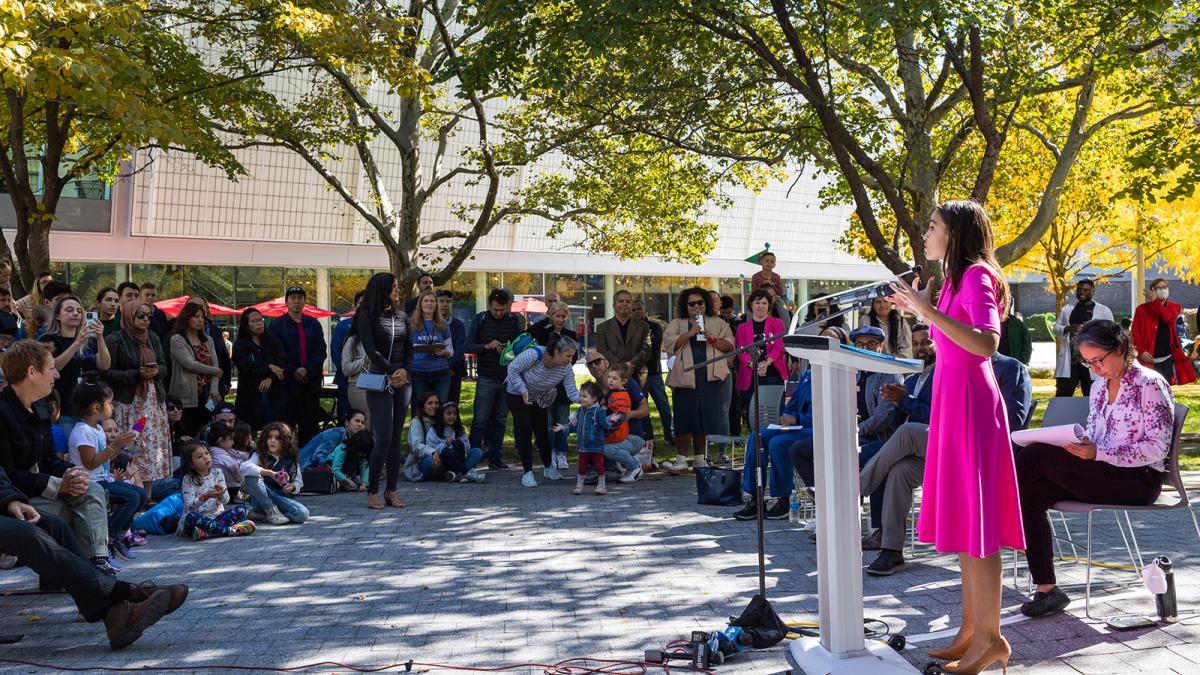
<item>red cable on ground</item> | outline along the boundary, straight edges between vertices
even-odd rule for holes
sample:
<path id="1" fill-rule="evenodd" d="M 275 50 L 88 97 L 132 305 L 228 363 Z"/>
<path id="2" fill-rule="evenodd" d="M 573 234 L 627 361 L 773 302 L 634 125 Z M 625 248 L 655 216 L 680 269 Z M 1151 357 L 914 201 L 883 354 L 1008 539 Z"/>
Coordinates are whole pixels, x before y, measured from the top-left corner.
<path id="1" fill-rule="evenodd" d="M 690 668 L 673 667 L 656 663 L 579 657 L 565 660 L 554 664 L 526 663 L 491 667 L 476 667 L 437 663 L 405 662 L 376 667 L 362 667 L 328 661 L 289 667 L 257 666 L 245 666 L 222 664 L 179 666 L 111 667 L 67 667 L 14 659 L 0 659 L 0 664 L 9 664 L 69 672 L 124 672 L 221 670 L 271 672 L 287 673 L 323 667 L 334 667 L 362 673 L 375 673 L 398 669 L 410 670 L 415 667 L 472 672 L 500 672 L 518 669 L 541 668 L 545 675 L 646 675 L 652 668 L 661 670 L 668 675 L 680 670 L 711 674 L 712 670 L 697 671 Z M 606 664 L 597 668 L 579 664 L 588 662 Z"/>

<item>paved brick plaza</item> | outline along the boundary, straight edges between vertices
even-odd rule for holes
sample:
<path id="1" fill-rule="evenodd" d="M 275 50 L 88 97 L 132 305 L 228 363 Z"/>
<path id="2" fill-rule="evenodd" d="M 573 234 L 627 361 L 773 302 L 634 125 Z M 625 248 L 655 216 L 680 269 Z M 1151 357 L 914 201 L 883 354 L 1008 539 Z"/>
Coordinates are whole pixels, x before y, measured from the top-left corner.
<path id="1" fill-rule="evenodd" d="M 669 477 L 628 486 L 613 484 L 607 497 L 572 497 L 568 481 L 529 490 L 519 488 L 517 472 L 492 472 L 487 485 L 403 484 L 409 509 L 367 512 L 362 494 L 304 498 L 314 515 L 307 525 L 260 529 L 252 538 L 191 543 L 172 537 L 155 537 L 137 562 L 126 563 L 124 579 L 184 580 L 193 586 L 189 602 L 124 652 L 109 653 L 101 626 L 74 624 L 75 612 L 67 596 L 0 597 L 0 634 L 25 633 L 20 645 L 0 648 L 0 657 L 78 667 L 228 664 L 289 667 L 323 660 L 373 667 L 409 660 L 483 666 L 529 662 L 549 663 L 575 656 L 638 658 L 642 651 L 698 628 L 716 629 L 744 606 L 756 588 L 754 526 L 726 518 L 731 509 L 696 506 L 692 480 Z M 1018 673 L 1200 673 L 1200 617 L 1181 625 L 1115 634 L 1083 619 L 1082 590 L 1070 614 L 1007 627 Z M 865 578 L 867 613 L 912 636 L 957 625 L 957 571 L 950 558 L 922 546 L 909 570 L 886 579 Z M 785 620 L 812 620 L 816 611 L 815 545 L 785 521 L 768 523 L 768 565 L 772 597 Z M 1200 609 L 1200 546 L 1185 513 L 1153 518 L 1135 516 L 1144 553 L 1167 553 L 1176 558 L 1181 609 Z M 775 673 L 789 669 L 783 646 L 731 660 L 718 673 Z M 1109 514 L 1097 518 L 1101 560 L 1120 562 L 1127 558 Z M 1143 590 L 1092 608 L 1101 615 L 1121 609 L 1153 614 L 1153 598 Z M 0 572 L 0 592 L 37 586 L 29 570 Z M 1061 565 L 1061 582 L 1082 581 L 1082 567 Z M 1020 597 L 1012 591 L 1010 575 L 1005 592 L 1006 617 L 1013 614 Z M 913 663 L 923 663 L 925 642 L 905 652 Z M 1080 541 L 1084 530 L 1081 519 L 1072 527 Z"/>

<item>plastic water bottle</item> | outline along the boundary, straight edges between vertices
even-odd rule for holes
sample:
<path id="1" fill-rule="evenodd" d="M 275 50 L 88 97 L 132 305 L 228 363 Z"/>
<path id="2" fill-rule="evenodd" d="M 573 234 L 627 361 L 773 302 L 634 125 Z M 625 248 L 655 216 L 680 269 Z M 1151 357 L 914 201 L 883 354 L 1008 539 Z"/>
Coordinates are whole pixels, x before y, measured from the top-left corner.
<path id="1" fill-rule="evenodd" d="M 798 490 L 794 490 L 789 499 L 789 521 L 794 525 L 801 525 L 800 508 L 800 495 Z"/>

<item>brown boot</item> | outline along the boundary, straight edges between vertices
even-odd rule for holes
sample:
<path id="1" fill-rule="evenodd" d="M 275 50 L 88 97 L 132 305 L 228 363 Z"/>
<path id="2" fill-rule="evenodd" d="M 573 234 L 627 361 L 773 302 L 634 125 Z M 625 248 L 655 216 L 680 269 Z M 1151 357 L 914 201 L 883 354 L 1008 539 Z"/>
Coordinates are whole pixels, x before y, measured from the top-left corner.
<path id="1" fill-rule="evenodd" d="M 378 494 L 368 494 L 368 509 L 383 509 L 384 505 L 383 498 Z"/>
<path id="2" fill-rule="evenodd" d="M 401 499 L 395 491 L 385 491 L 383 496 L 387 505 L 396 508 L 402 508 L 406 507 L 406 503 Z"/>
<path id="3" fill-rule="evenodd" d="M 168 591 L 170 595 L 170 600 L 165 613 L 170 614 L 177 610 L 187 599 L 189 591 L 189 586 L 182 584 L 159 586 L 148 580 L 131 586 L 128 601 L 136 603 L 148 600 L 157 590 L 162 589 Z"/>
<path id="4" fill-rule="evenodd" d="M 158 589 L 151 594 L 149 598 L 139 602 L 122 601 L 110 608 L 104 619 L 111 650 L 117 651 L 125 648 L 140 638 L 146 628 L 150 627 L 165 615 L 171 599 L 171 593 L 165 589 Z"/>

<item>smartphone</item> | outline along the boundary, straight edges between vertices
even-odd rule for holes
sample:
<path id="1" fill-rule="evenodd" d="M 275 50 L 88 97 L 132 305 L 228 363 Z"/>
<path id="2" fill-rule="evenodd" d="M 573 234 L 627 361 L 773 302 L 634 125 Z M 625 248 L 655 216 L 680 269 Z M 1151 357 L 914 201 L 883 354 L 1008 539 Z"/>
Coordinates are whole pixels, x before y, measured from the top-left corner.
<path id="1" fill-rule="evenodd" d="M 215 409 L 216 403 L 212 398 L 208 398 L 205 405 L 206 409 L 211 412 Z"/>
<path id="2" fill-rule="evenodd" d="M 706 341 L 707 339 L 703 332 L 705 327 L 704 315 L 700 314 L 694 315 L 694 320 L 701 332 L 695 336 L 696 341 Z"/>
<path id="3" fill-rule="evenodd" d="M 147 416 L 141 416 L 136 420 L 132 426 L 131 430 L 136 433 L 142 432 L 145 427 L 147 420 Z"/>
<path id="4" fill-rule="evenodd" d="M 85 320 L 89 322 L 99 322 L 99 317 L 98 312 L 90 311 L 85 314 Z"/>

